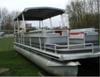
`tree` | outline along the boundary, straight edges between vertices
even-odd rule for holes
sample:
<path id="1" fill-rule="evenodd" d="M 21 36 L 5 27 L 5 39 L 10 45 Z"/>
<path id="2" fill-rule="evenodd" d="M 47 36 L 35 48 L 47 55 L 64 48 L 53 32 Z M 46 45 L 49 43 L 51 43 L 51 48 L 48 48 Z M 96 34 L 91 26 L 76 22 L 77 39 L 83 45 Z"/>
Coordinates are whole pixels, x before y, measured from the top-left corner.
<path id="1" fill-rule="evenodd" d="M 9 11 L 5 8 L 1 9 L 0 11 L 1 15 L 0 13 L 1 17 L 1 30 L 7 33 L 13 33 L 14 27 L 14 20 L 13 20 L 15 16 L 19 14 L 18 12 L 10 12 L 12 13 L 8 12 Z"/>
<path id="2" fill-rule="evenodd" d="M 68 5 L 66 9 L 67 11 L 67 13 L 69 17 L 69 23 L 71 24 L 69 24 L 71 28 L 84 28 L 91 27 L 98 28 L 99 24 L 98 26 L 99 22 L 98 20 L 100 20 L 98 18 L 100 14 L 98 10 L 100 8 L 100 4 L 99 6 L 98 1 L 100 2 L 99 0 L 78 0 L 70 3 L 72 4 L 70 5 Z"/>

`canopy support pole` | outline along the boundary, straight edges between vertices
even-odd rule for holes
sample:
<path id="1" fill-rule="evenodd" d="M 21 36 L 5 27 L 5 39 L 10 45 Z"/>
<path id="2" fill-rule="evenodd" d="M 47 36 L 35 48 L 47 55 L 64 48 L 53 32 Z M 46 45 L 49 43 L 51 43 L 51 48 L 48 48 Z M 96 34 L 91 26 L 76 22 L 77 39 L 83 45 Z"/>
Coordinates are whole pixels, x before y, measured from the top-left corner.
<path id="1" fill-rule="evenodd" d="M 42 30 L 44 26 L 43 20 L 42 21 Z"/>
<path id="2" fill-rule="evenodd" d="M 18 34 L 19 32 L 20 27 L 19 22 L 17 17 L 17 21 L 18 29 L 17 27 Z"/>
<path id="3" fill-rule="evenodd" d="M 41 21 L 39 21 L 39 30 L 41 27 Z"/>
<path id="4" fill-rule="evenodd" d="M 14 24 L 14 42 L 16 42 L 16 30 L 15 21 Z"/>
<path id="5" fill-rule="evenodd" d="M 24 45 L 25 43 L 24 36 L 24 32 L 26 32 L 26 26 L 25 21 L 24 14 L 22 14 L 22 18 L 23 22 L 22 29 L 23 33 L 22 31 L 22 41 Z M 24 30 L 24 31 L 23 32 L 23 30 Z"/>
<path id="6" fill-rule="evenodd" d="M 63 13 L 61 16 L 61 21 L 62 25 L 61 27 L 62 29 L 65 25 L 63 17 Z"/>
<path id="7" fill-rule="evenodd" d="M 68 43 L 67 42 L 68 48 L 69 50 L 70 40 L 70 29 L 68 29 L 67 34 L 68 38 L 67 36 L 67 41 Z"/>
<path id="8" fill-rule="evenodd" d="M 22 17 L 23 23 L 22 27 L 24 30 L 24 32 L 26 32 L 26 28 L 24 16 L 22 13 Z"/>
<path id="9" fill-rule="evenodd" d="M 18 35 L 17 36 L 18 42 L 20 42 L 20 37 L 19 33 L 20 31 L 20 27 L 19 22 L 17 17 L 17 22 L 18 28 L 17 29 L 18 33 L 17 31 Z"/>
<path id="10" fill-rule="evenodd" d="M 50 26 L 53 27 L 52 25 L 52 21 L 51 18 L 49 18 L 50 22 Z"/>

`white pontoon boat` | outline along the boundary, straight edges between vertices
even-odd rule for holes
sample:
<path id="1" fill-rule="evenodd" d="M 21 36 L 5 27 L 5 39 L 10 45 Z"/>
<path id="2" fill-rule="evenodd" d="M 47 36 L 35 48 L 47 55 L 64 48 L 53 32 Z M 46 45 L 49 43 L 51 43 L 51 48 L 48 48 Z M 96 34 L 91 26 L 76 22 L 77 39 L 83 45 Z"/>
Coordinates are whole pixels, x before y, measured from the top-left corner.
<path id="1" fill-rule="evenodd" d="M 76 76 L 78 73 L 78 66 L 79 66 L 82 64 L 78 61 L 81 59 L 86 59 L 99 57 L 100 55 L 99 47 L 97 41 L 98 43 L 98 32 L 95 32 L 95 30 L 84 31 L 80 30 L 70 30 L 70 31 L 66 29 L 62 30 L 63 29 L 58 30 L 54 30 L 50 29 L 50 30 L 43 29 L 41 28 L 41 24 L 39 24 L 40 28 L 40 29 L 27 32 L 25 26 L 25 21 L 39 21 L 39 23 L 43 22 L 43 20 L 50 19 L 50 23 L 51 21 L 51 17 L 57 16 L 58 15 L 62 15 L 65 11 L 61 9 L 48 7 L 41 7 L 37 8 L 28 8 L 26 9 L 19 15 L 14 19 L 17 23 L 18 24 L 17 29 L 15 25 L 14 29 L 14 33 L 15 37 L 14 47 L 16 50 L 17 51 L 29 59 L 48 72 L 53 74 L 55 75 L 59 75 Z M 21 25 L 19 25 L 19 21 L 23 21 L 23 24 Z M 42 25 L 43 27 L 43 24 Z M 91 38 L 92 37 L 94 38 Z"/>

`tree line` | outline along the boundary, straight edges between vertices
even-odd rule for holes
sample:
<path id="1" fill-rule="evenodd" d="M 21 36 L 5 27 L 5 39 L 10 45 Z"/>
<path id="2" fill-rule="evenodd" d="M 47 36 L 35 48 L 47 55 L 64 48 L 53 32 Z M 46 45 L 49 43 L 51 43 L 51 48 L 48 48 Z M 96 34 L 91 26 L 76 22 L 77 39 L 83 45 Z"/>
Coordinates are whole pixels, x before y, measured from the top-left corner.
<path id="1" fill-rule="evenodd" d="M 14 21 L 13 20 L 16 15 L 18 15 L 18 12 L 12 11 L 14 12 L 10 12 L 5 8 L 0 8 L 0 31 L 2 31 L 8 33 L 13 33 L 14 27 Z"/>
<path id="2" fill-rule="evenodd" d="M 88 28 L 90 27 L 99 29 L 100 23 L 100 0 L 73 0 L 70 5 L 67 5 L 66 10 L 66 12 L 68 15 L 70 28 Z M 13 22 L 14 17 L 15 17 L 20 13 L 15 11 L 13 12 L 9 12 L 6 8 L 2 8 L 1 10 L 0 8 L 0 31 L 5 31 L 7 33 L 13 33 L 14 27 L 14 20 Z M 36 29 L 35 27 L 34 29 Z"/>
<path id="3" fill-rule="evenodd" d="M 97 28 L 98 29 L 100 25 L 100 0 L 75 0 L 71 2 L 71 4 L 66 7 L 66 10 L 69 18 L 69 22 L 70 28 L 90 28 L 88 27 Z"/>

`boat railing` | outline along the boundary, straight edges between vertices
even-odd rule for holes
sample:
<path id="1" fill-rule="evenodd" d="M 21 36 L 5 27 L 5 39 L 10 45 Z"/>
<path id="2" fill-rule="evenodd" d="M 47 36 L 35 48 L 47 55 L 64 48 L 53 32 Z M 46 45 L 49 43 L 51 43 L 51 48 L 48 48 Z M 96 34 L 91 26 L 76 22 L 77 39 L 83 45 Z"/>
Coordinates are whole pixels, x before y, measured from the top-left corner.
<path id="1" fill-rule="evenodd" d="M 56 34 L 60 35 L 61 36 L 65 36 L 63 35 L 67 36 L 68 34 L 68 30 L 48 30 L 42 29 L 44 30 L 36 30 L 24 33 L 27 34 L 36 34 L 34 35 L 40 34 L 44 36 L 46 36 L 47 33 Z"/>
<path id="2" fill-rule="evenodd" d="M 41 29 L 39 30 L 35 30 L 28 32 L 25 33 L 40 33 L 46 31 L 44 32 L 49 32 L 62 31 L 69 31 L 66 29 L 64 29 L 52 30 Z"/>
<path id="3" fill-rule="evenodd" d="M 54 50 L 56 54 L 58 49 L 59 50 L 63 49 L 68 50 L 79 49 L 83 49 L 89 47 L 91 48 L 89 49 L 93 50 L 90 52 L 94 53 L 94 47 L 93 43 L 87 43 L 83 44 L 76 44 L 68 45 L 64 45 L 52 44 L 47 44 L 45 45 L 45 49 L 51 48 L 49 49 L 54 49 Z"/>
<path id="4" fill-rule="evenodd" d="M 68 50 L 81 49 L 89 48 L 89 46 L 92 51 L 90 52 L 94 53 L 94 44 L 93 43 L 89 43 L 75 44 L 67 44 L 69 45 L 65 44 L 67 45 L 54 44 L 46 43 L 47 44 L 43 43 L 45 44 L 41 43 L 43 42 L 41 39 L 41 38 L 36 39 L 38 40 L 38 45 L 40 49 L 44 49 L 45 50 L 49 49 L 54 51 L 56 54 L 59 49 L 59 51 L 62 50 Z M 32 39 L 32 37 L 28 37 L 28 39 L 26 39 L 26 44 L 30 46 L 34 45 L 33 44 Z M 23 44 L 25 44 L 25 38 L 20 38 L 22 39 L 21 41 L 19 37 L 18 39 L 19 40 L 15 41 Z"/>

